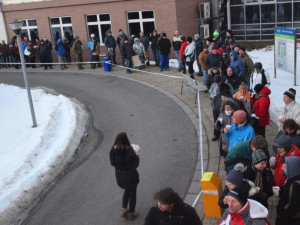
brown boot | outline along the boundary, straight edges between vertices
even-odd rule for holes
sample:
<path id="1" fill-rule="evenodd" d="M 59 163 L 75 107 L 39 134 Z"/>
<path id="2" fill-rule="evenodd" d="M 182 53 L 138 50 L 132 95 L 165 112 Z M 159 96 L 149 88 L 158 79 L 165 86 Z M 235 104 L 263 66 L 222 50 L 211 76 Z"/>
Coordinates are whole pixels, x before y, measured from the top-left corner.
<path id="1" fill-rule="evenodd" d="M 127 208 L 121 208 L 121 217 L 126 218 L 127 218 L 128 210 Z"/>
<path id="2" fill-rule="evenodd" d="M 134 212 L 128 212 L 127 216 L 128 220 L 132 221 L 133 220 L 138 216 L 138 213 Z"/>

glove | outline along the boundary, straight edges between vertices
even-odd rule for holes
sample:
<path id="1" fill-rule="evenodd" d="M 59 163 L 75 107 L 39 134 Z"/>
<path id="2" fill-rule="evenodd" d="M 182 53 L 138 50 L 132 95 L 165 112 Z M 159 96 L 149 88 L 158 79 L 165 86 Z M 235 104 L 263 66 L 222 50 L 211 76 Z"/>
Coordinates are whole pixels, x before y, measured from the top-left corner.
<path id="1" fill-rule="evenodd" d="M 270 157 L 269 162 L 270 166 L 275 166 L 276 162 L 276 161 L 275 157 Z"/>

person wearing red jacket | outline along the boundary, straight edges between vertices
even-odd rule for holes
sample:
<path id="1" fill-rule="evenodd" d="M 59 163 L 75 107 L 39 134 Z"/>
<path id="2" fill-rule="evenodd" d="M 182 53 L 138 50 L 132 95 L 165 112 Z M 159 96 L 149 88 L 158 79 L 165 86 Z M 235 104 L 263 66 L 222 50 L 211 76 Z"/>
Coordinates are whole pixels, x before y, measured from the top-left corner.
<path id="1" fill-rule="evenodd" d="M 257 84 L 254 88 L 254 89 L 256 93 L 256 97 L 253 97 L 252 102 L 253 100 L 253 112 L 259 119 L 259 121 L 258 126 L 254 127 L 256 135 L 261 135 L 265 137 L 266 124 L 267 125 L 271 124 L 270 123 L 270 113 L 269 115 L 270 100 L 269 95 L 271 94 L 271 90 L 267 87 L 261 84 Z"/>
<path id="2" fill-rule="evenodd" d="M 273 145 L 276 149 L 277 147 L 277 152 L 275 153 L 275 157 L 271 157 L 269 163 L 270 161 L 270 166 L 274 171 L 274 179 L 276 186 L 282 187 L 284 184 L 286 180 L 282 166 L 285 158 L 287 157 L 296 156 L 300 156 L 300 149 L 296 146 L 292 144 L 292 138 L 286 135 L 283 135 L 276 139 Z"/>
<path id="3" fill-rule="evenodd" d="M 187 40 L 186 42 L 186 38 L 185 36 L 181 36 L 181 45 L 179 55 L 179 59 L 182 63 L 182 68 L 179 68 L 178 70 L 180 73 L 182 70 L 184 75 L 186 73 L 186 69 L 185 58 L 184 53 L 188 44 Z"/>

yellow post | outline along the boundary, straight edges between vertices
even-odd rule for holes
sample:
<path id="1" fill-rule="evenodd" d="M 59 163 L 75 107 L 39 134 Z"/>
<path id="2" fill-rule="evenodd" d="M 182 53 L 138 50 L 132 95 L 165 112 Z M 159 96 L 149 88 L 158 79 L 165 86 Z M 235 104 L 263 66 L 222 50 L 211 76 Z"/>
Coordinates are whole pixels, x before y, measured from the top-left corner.
<path id="1" fill-rule="evenodd" d="M 207 217 L 221 217 L 222 213 L 222 211 L 218 204 L 219 196 L 221 195 L 222 191 L 222 181 L 215 173 L 211 172 L 205 172 L 201 180 L 201 183 L 203 200 L 205 215 Z"/>

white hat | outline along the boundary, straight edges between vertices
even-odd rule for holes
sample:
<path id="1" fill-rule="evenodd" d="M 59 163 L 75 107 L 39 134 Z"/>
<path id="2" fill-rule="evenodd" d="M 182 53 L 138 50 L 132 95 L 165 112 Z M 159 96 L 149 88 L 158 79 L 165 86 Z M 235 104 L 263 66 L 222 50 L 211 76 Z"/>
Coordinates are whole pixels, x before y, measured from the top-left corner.
<path id="1" fill-rule="evenodd" d="M 93 38 L 95 37 L 95 34 L 91 34 L 90 37 Z"/>

